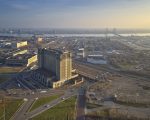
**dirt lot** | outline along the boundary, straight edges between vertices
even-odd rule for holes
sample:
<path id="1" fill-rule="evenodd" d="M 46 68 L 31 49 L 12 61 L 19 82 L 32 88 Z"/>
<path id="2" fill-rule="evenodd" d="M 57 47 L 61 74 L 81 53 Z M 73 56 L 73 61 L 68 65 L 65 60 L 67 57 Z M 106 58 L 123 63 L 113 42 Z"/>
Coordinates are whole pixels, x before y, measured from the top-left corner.
<path id="1" fill-rule="evenodd" d="M 96 84 L 95 85 L 90 87 L 87 93 L 87 101 L 88 103 L 92 103 L 102 105 L 102 107 L 100 107 L 92 109 L 87 110 L 88 115 L 89 114 L 93 113 L 98 114 L 95 112 L 98 112 L 100 116 L 102 115 L 101 112 L 106 110 L 110 117 L 114 117 L 114 114 L 116 118 L 117 118 L 121 116 L 127 116 L 130 118 L 138 118 L 143 119 L 150 118 L 150 81 L 142 79 L 133 78 L 125 77 L 113 77 L 105 82 Z M 111 114 L 112 112 L 112 108 L 113 110 L 113 114 Z"/>

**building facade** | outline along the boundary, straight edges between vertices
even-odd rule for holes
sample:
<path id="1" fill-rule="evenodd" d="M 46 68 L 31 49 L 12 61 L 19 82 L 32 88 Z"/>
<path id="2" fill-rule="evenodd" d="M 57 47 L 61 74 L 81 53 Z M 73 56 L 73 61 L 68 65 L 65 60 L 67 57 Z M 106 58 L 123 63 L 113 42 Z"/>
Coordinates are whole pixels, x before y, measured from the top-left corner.
<path id="1" fill-rule="evenodd" d="M 25 54 L 29 51 L 26 49 L 25 50 L 21 50 L 17 51 L 14 53 L 13 52 L 13 56 L 16 56 L 21 54 Z"/>
<path id="2" fill-rule="evenodd" d="M 12 43 L 12 48 L 20 48 L 24 47 L 28 45 L 27 41 L 21 41 L 23 42 L 18 42 Z"/>
<path id="3" fill-rule="evenodd" d="M 48 80 L 51 80 L 50 83 L 53 88 L 58 87 L 62 85 L 67 81 L 73 78 L 72 73 L 72 57 L 71 53 L 67 51 L 66 52 L 58 51 L 60 50 L 48 49 L 39 49 L 38 52 L 38 63 L 39 69 L 40 69 L 45 71 L 46 70 L 49 75 L 55 76 L 55 79 L 53 76 L 53 79 L 50 79 L 47 77 Z M 38 74 L 37 72 L 36 74 Z"/>

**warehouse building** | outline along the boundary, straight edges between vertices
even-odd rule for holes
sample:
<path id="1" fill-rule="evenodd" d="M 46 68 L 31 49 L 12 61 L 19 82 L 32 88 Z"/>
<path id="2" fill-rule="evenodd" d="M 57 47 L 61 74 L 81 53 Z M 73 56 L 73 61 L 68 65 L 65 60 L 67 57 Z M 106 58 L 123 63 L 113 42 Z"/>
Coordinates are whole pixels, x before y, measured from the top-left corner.
<path id="1" fill-rule="evenodd" d="M 13 66 L 27 66 L 27 67 L 33 63 L 37 61 L 37 55 L 29 54 L 18 54 L 20 55 L 12 56 L 10 57 L 5 60 L 5 64 Z"/>
<path id="2" fill-rule="evenodd" d="M 18 50 L 12 54 L 14 55 L 12 56 L 22 55 L 20 54 L 25 54 L 29 51 L 25 49 L 26 50 Z"/>
<path id="3" fill-rule="evenodd" d="M 27 41 L 23 41 L 19 42 L 13 42 L 12 44 L 12 48 L 19 48 L 26 47 L 28 45 Z"/>
<path id="4" fill-rule="evenodd" d="M 107 62 L 106 58 L 102 55 L 88 55 L 87 58 L 87 62 L 94 64 L 107 64 Z"/>

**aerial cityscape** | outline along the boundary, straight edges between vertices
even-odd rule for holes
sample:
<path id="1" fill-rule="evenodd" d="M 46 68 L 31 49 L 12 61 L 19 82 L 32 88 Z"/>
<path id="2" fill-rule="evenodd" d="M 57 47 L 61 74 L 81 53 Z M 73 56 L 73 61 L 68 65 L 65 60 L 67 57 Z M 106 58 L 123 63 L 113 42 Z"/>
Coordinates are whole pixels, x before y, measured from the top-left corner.
<path id="1" fill-rule="evenodd" d="M 0 0 L 0 87 L 0 120 L 150 120 L 150 13 L 150 0 Z"/>

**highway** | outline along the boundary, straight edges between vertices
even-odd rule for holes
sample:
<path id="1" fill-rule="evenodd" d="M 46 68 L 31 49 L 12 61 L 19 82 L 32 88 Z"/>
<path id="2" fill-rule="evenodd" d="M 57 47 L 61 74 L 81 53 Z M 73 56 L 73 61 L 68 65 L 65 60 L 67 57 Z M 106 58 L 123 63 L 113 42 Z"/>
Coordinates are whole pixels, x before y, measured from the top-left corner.
<path id="1" fill-rule="evenodd" d="M 28 110 L 31 106 L 35 100 L 36 99 L 31 99 L 25 102 L 24 103 L 20 108 L 14 115 L 10 120 L 25 120 L 25 115 Z"/>
<path id="2" fill-rule="evenodd" d="M 69 99 L 71 97 L 76 95 L 77 94 L 76 91 L 72 92 L 71 93 L 69 89 L 67 92 L 64 92 L 66 93 L 57 99 L 53 101 L 43 105 L 34 110 L 30 112 L 27 112 L 31 106 L 35 99 L 30 99 L 29 101 L 25 102 L 25 104 L 21 107 L 19 111 L 16 112 L 13 118 L 13 120 L 28 120 L 28 119 L 33 117 L 51 108 L 67 99 Z"/>
<path id="3" fill-rule="evenodd" d="M 49 109 L 62 102 L 65 100 L 70 98 L 71 97 L 77 95 L 75 94 L 68 94 L 70 95 L 66 95 L 62 96 L 59 98 L 49 103 L 42 106 L 41 106 L 28 114 L 27 113 L 27 118 L 31 118 Z"/>

